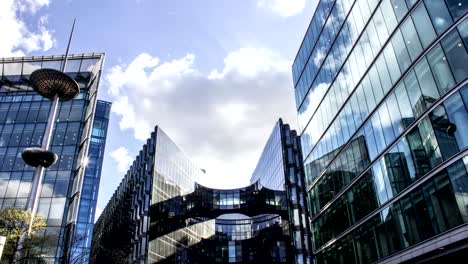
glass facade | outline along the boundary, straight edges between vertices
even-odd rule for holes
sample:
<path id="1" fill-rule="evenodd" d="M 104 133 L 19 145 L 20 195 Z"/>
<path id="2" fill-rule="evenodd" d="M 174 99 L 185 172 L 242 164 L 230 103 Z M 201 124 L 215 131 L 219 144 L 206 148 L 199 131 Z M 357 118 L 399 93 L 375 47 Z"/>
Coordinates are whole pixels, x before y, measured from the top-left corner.
<path id="1" fill-rule="evenodd" d="M 80 92 L 77 98 L 66 102 L 60 102 L 51 144 L 51 150 L 58 155 L 58 161 L 52 166 L 45 170 L 44 179 L 41 186 L 40 197 L 38 201 L 38 213 L 44 216 L 47 221 L 47 228 L 42 232 L 49 237 L 42 247 L 42 254 L 47 263 L 59 262 L 64 253 L 64 246 L 67 230 L 77 222 L 72 216 L 71 212 L 80 206 L 76 199 L 83 192 L 79 183 L 84 176 L 85 163 L 91 139 L 91 130 L 95 113 L 96 99 L 103 58 L 103 54 L 69 55 L 66 74 L 75 79 L 79 85 Z M 35 69 L 46 68 L 60 69 L 64 56 L 45 56 L 43 57 L 6 58 L 0 60 L 0 208 L 12 207 L 25 208 L 29 193 L 34 172 L 34 168 L 25 164 L 21 156 L 22 150 L 27 147 L 40 147 L 51 105 L 51 101 L 36 94 L 29 85 L 29 76 Z"/>
<path id="2" fill-rule="evenodd" d="M 274 190 L 282 190 L 286 191 L 288 204 L 290 231 L 291 240 L 294 247 L 294 263 L 311 263 L 310 227 L 308 219 L 309 215 L 306 203 L 305 192 L 306 186 L 305 186 L 300 139 L 296 131 L 291 129 L 289 125 L 283 123 L 282 119 L 279 119 L 274 128 L 266 144 L 251 178 L 251 183 L 257 182 L 261 185 Z"/>
<path id="3" fill-rule="evenodd" d="M 156 127 L 125 176 L 96 223 L 94 230 L 91 250 L 90 263 L 154 263 L 174 256 L 177 261 L 182 262 L 187 259 L 186 251 L 180 251 L 179 248 L 188 248 L 198 243 L 201 239 L 214 233 L 214 221 L 188 222 L 180 226 L 175 223 L 173 227 L 161 236 L 156 233 L 162 228 L 154 223 L 163 216 L 167 219 L 166 224 L 170 226 L 170 217 L 175 217 L 177 212 L 182 211 L 183 207 L 181 198 L 195 190 L 195 181 L 202 171 L 196 167 L 159 127 Z M 170 211 L 156 211 L 157 207 L 167 204 L 173 205 Z M 183 252 L 177 256 L 177 252 Z"/>
<path id="4" fill-rule="evenodd" d="M 216 219 L 215 226 L 215 237 L 209 241 L 205 241 L 206 247 L 211 249 L 213 262 L 222 263 L 291 263 L 290 255 L 287 244 L 289 240 L 288 234 L 282 230 L 285 223 L 280 216 L 268 214 L 251 217 L 240 215 L 223 215 Z"/>
<path id="5" fill-rule="evenodd" d="M 457 0 L 420 1 L 388 0 L 326 0 L 320 2 L 293 65 L 293 75 L 300 128 L 307 188 L 307 199 L 311 220 L 313 250 L 319 263 L 368 263 L 378 261 L 405 261 L 412 257 L 421 257 L 437 247 L 429 244 L 450 231 L 463 229 L 468 208 L 464 204 L 468 180 L 462 158 L 467 153 L 468 135 L 467 89 L 468 63 L 468 2 Z M 467 243 L 468 234 L 453 240 L 445 240 L 447 249 L 440 255 L 449 254 L 450 243 Z M 426 223 L 422 222 L 425 216 L 429 217 Z M 446 210 L 454 211 L 449 217 Z M 424 250 L 416 251 L 424 245 Z"/>
<path id="6" fill-rule="evenodd" d="M 156 128 L 136 159 L 95 225 L 90 263 L 115 263 L 120 260 L 128 263 L 310 263 L 310 233 L 307 218 L 299 136 L 279 119 L 254 172 L 251 185 L 242 188 L 226 190 L 212 189 L 195 182 L 201 172 L 169 138 L 161 129 Z"/>
<path id="7" fill-rule="evenodd" d="M 79 209 L 77 223 L 74 236 L 72 243 L 70 255 L 70 263 L 80 264 L 89 262 L 89 258 L 97 203 L 105 147 L 107 132 L 111 107 L 111 103 L 98 100 L 96 106 L 95 115 L 91 135 L 91 142 L 89 147 L 87 164 L 85 172 Z"/>

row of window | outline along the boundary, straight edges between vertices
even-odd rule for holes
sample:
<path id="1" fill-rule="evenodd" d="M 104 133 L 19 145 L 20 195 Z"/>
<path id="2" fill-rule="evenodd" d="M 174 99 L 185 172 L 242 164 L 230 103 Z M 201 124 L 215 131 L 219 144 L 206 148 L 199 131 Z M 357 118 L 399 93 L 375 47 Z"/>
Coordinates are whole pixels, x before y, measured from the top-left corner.
<path id="1" fill-rule="evenodd" d="M 0 103 L 0 123 L 10 124 L 11 123 L 25 123 L 46 122 L 50 111 L 51 102 L 48 99 L 41 102 L 33 102 L 27 101 L 20 103 Z M 64 122 L 81 121 L 84 109 L 85 109 L 85 100 L 72 100 L 67 102 L 61 102 L 57 113 L 56 122 Z"/>
<path id="2" fill-rule="evenodd" d="M 64 61 L 62 60 L 44 60 L 42 61 L 18 62 L 8 62 L 0 63 L 0 78 L 5 79 L 11 81 L 16 81 L 22 79 L 26 79 L 30 74 L 36 70 L 43 68 L 61 70 L 62 65 Z M 67 73 L 74 73 L 83 72 L 87 73 L 92 72 L 100 60 L 96 58 L 91 58 L 89 59 L 71 59 L 67 61 L 66 70 Z"/>
<path id="3" fill-rule="evenodd" d="M 321 215 L 313 221 L 315 245 L 319 247 L 342 232 L 385 203 L 441 163 L 468 146 L 468 108 L 468 86 L 466 86 L 454 94 L 437 107 L 415 127 L 396 145 L 377 162 L 347 191 L 338 199 Z M 335 173 L 335 178 L 327 182 L 318 189 L 311 192 L 310 200 L 313 204 L 317 198 L 325 200 L 324 196 L 330 196 L 330 192 L 337 176 Z"/>
<path id="4" fill-rule="evenodd" d="M 373 61 L 379 53 L 398 23 L 402 19 L 408 10 L 404 3 L 399 8 L 403 13 L 396 18 L 388 0 L 382 2 L 367 26 L 366 30 L 362 34 L 358 42 L 357 37 L 353 38 L 353 42 L 348 44 L 338 41 L 335 45 L 342 45 L 339 50 L 348 51 L 336 56 L 332 54 L 328 56 L 327 60 L 339 61 L 338 66 L 334 71 L 327 75 L 323 74 L 318 76 L 315 80 L 298 112 L 300 128 L 308 135 L 309 144 L 313 147 L 322 135 L 347 98 Z M 359 36 L 359 31 L 356 33 L 346 33 L 348 39 L 354 35 Z M 357 42 L 352 52 L 350 51 L 352 44 Z M 324 68 L 321 72 L 325 73 L 328 68 Z M 306 155 L 309 153 L 310 149 L 303 153 Z M 310 133 L 311 127 L 314 127 L 314 131 Z M 338 75 L 336 71 L 342 68 Z M 348 58 L 345 56 L 349 54 Z"/>
<path id="5" fill-rule="evenodd" d="M 297 55 L 293 64 L 293 79 L 295 85 L 298 80 L 309 57 L 311 51 L 315 45 L 324 24 L 328 17 L 331 10 L 333 4 L 336 0 L 325 0 L 319 2 L 314 15 L 310 23 L 301 45 L 298 51 Z M 348 1 L 343 2 L 348 5 L 349 1 Z"/>
<path id="6" fill-rule="evenodd" d="M 3 91 L 1 90 L 6 89 L 7 89 L 5 86 L 0 88 L 0 103 L 6 103 L 23 102 L 27 102 L 50 101 L 48 100 L 34 92 L 31 92 L 31 94 L 29 94 L 23 91 L 19 92 L 13 92 L 9 91 L 9 92 Z M 81 91 L 78 95 L 74 100 L 79 100 L 86 99 L 86 93 L 85 89 L 81 89 Z M 86 86 L 84 83 L 80 82 L 77 83 L 81 86 Z M 24 84 L 26 88 L 27 86 L 26 90 L 30 89 L 30 88 L 25 82 Z M 8 94 L 3 94 L 3 93 L 7 93 Z M 63 103 L 65 102 L 60 102 Z"/>
<path id="7" fill-rule="evenodd" d="M 367 28 L 343 68 L 347 73 L 351 73 L 355 83 L 360 77 L 359 72 L 366 68 L 360 58 L 364 58 L 368 65 L 372 60 L 372 52 L 366 52 L 373 49 L 374 53 L 379 50 L 395 26 L 405 15 L 408 10 L 415 1 L 408 3 L 408 8 L 403 0 L 394 0 L 390 1 L 383 1 Z M 318 77 L 309 77 L 309 81 L 301 80 L 303 84 L 297 87 L 302 89 L 296 89 L 296 94 L 299 98 L 298 104 L 300 116 L 299 122 L 301 130 L 306 126 L 327 91 L 328 87 L 343 63 L 334 64 L 338 61 L 344 62 L 346 55 L 342 53 L 350 54 L 349 50 L 359 34 L 359 30 L 356 34 L 352 30 L 348 32 L 346 23 L 341 33 L 349 35 L 343 39 L 352 39 L 351 43 L 346 48 L 345 43 L 338 38 L 335 42 L 333 50 L 336 46 L 336 52 L 331 52 L 327 59 L 330 63 L 325 63 Z M 447 0 L 448 9 L 444 2 L 439 2 L 428 1 L 427 4 L 437 32 L 442 33 L 452 21 L 449 11 L 449 9 L 454 19 L 459 18 L 466 10 L 466 5 L 462 5 L 459 1 Z M 428 23 L 427 14 L 418 14 L 422 11 L 416 11 L 413 19 L 421 25 Z M 423 45 L 432 39 L 433 33 L 429 32 L 427 35 L 421 34 Z M 312 57 L 314 61 L 321 60 L 324 56 L 319 52 L 316 58 Z M 340 95 L 336 87 L 337 95 L 332 94 L 328 100 L 333 102 L 333 98 Z M 335 82 L 334 86 L 339 86 L 342 81 L 340 76 Z M 312 68 L 305 71 L 306 79 L 308 73 L 315 72 Z M 310 90 L 302 106 L 301 104 L 304 96 Z M 309 90 L 309 86 L 315 78 L 314 84 Z M 412 35 L 408 34 L 403 36 L 411 38 Z M 407 43 L 412 43 L 410 38 Z M 355 14 L 350 14 L 349 20 L 353 15 Z M 344 80 L 352 83 L 352 80 Z M 346 85 L 345 81 L 342 85 Z M 350 89 L 354 87 L 352 84 Z"/>
<path id="8" fill-rule="evenodd" d="M 42 138 L 45 131 L 45 123 L 38 123 L 34 124 L 16 124 L 0 125 L 0 147 L 19 147 L 40 146 L 42 142 Z M 79 139 L 81 123 L 77 122 L 68 122 L 64 123 L 57 123 L 54 129 L 54 135 L 52 141 L 52 145 L 76 145 Z"/>
<path id="9" fill-rule="evenodd" d="M 372 12 L 376 7 L 379 1 L 369 0 L 359 0 L 354 3 L 353 8 L 342 27 L 340 23 L 338 28 L 335 28 L 335 31 L 328 27 L 325 27 L 315 49 L 313 51 L 305 69 L 296 86 L 296 101 L 297 107 L 301 113 L 304 108 L 301 104 L 310 104 L 309 111 L 314 111 L 334 78 L 342 67 L 349 53 L 351 55 L 348 60 L 355 60 L 354 55 L 358 55 L 362 56 L 364 54 L 357 54 L 358 49 L 352 50 L 353 46 L 359 38 L 361 43 L 366 40 L 359 36 L 365 27 L 365 22 L 370 19 Z M 386 30 L 384 20 L 380 12 L 389 12 L 393 15 L 390 0 L 384 0 L 383 2 L 374 14 L 373 20 L 376 20 L 376 24 L 383 26 L 383 30 Z M 329 19 L 329 21 L 338 20 L 342 23 L 348 12 L 340 14 L 341 19 Z M 301 119 L 300 129 L 305 128 Z M 372 32 L 373 36 L 377 38 L 377 32 Z M 385 33 L 381 37 L 389 37 Z M 307 95 L 313 92 L 314 95 Z M 306 100 L 303 99 L 307 94 Z M 387 7 L 388 10 L 382 10 Z M 317 101 L 315 97 L 319 97 Z M 339 31 L 338 35 L 335 33 Z"/>
<path id="10" fill-rule="evenodd" d="M 25 164 L 21 156 L 23 148 L 13 147 L 7 148 L 0 148 L 0 171 L 15 171 L 30 170 L 34 170 L 34 168 L 30 166 Z M 76 157 L 75 146 L 52 146 L 51 151 L 58 155 L 58 159 L 56 163 L 49 168 L 49 170 L 73 170 L 73 163 Z"/>
<path id="11" fill-rule="evenodd" d="M 320 87 L 315 93 L 312 89 L 305 100 L 316 100 L 316 105 L 320 104 L 317 110 L 309 103 L 305 103 L 299 111 L 299 122 L 305 126 L 310 121 L 303 132 L 302 138 L 303 142 L 303 153 L 306 157 L 314 148 L 314 158 L 318 158 L 335 149 L 344 142 L 337 141 L 332 147 L 333 140 L 332 135 L 341 133 L 337 129 L 344 129 L 344 133 L 353 133 L 358 125 L 347 120 L 357 114 L 357 123 L 361 122 L 360 117 L 359 103 L 363 97 L 376 98 L 374 102 L 368 102 L 371 111 L 392 85 L 408 67 L 436 36 L 433 24 L 436 28 L 440 26 L 440 21 L 448 21 L 443 23 L 445 29 L 454 20 L 449 16 L 445 17 L 444 9 L 436 10 L 432 3 L 427 5 L 429 13 L 422 2 L 394 33 L 391 40 L 382 51 L 381 49 L 389 35 L 393 32 L 398 22 L 394 16 L 386 15 L 386 21 L 379 21 L 378 16 L 374 16 L 356 47 L 333 84 L 328 88 L 331 80 L 316 84 Z M 377 58 L 371 67 L 373 58 Z M 354 90 L 354 86 L 359 83 L 358 87 Z M 380 8 L 384 7 L 385 0 Z M 391 17 L 395 18 L 389 22 Z M 345 100 L 349 101 L 344 105 Z"/>
<path id="12" fill-rule="evenodd" d="M 468 74 L 468 67 L 463 61 L 468 59 L 468 54 L 458 34 L 458 30 L 454 30 L 442 40 L 442 46 L 438 44 L 424 57 L 416 65 L 387 97 L 384 102 L 375 111 L 364 124 L 354 137 L 354 141 L 357 137 L 364 137 L 368 147 L 363 152 L 362 148 L 355 148 L 354 144 L 349 144 L 330 164 L 323 175 L 312 188 L 312 193 L 319 194 L 318 189 L 331 188 L 332 193 L 316 201 L 313 205 L 311 211 L 313 215 L 336 195 L 345 186 L 367 166 L 369 161 L 373 160 L 388 146 L 418 117 L 436 100 L 457 83 L 463 80 Z M 325 167 L 320 167 L 323 163 L 316 165 L 312 162 L 306 164 L 305 169 L 309 182 L 316 178 Z M 369 96 L 365 96 L 360 105 L 364 112 L 363 117 L 370 111 L 365 108 L 365 101 L 369 102 Z M 468 25 L 468 19 L 460 28 L 460 32 L 468 32 L 464 27 Z M 350 172 L 345 174 L 338 173 L 342 171 Z M 353 121 L 350 116 L 346 122 Z M 345 138 L 342 134 L 339 138 Z M 332 181 L 336 184 L 328 184 Z M 361 113 L 357 111 L 356 116 Z"/>
<path id="13" fill-rule="evenodd" d="M 183 253 L 187 247 L 192 247 L 201 241 L 202 238 L 207 238 L 212 237 L 215 233 L 215 219 L 191 225 L 187 227 L 179 229 L 164 236 L 159 237 L 149 241 L 148 249 L 149 251 L 149 258 L 156 257 L 160 260 Z M 134 249 L 133 253 L 139 254 Z M 140 254 L 145 255 L 144 251 Z M 184 243 L 182 244 L 177 242 L 179 241 Z"/>
<path id="14" fill-rule="evenodd" d="M 374 111 L 376 106 L 399 79 L 401 72 L 405 72 L 406 68 L 400 69 L 397 62 L 404 60 L 403 52 L 407 53 L 410 48 L 404 48 L 408 45 L 402 45 L 402 49 L 394 49 L 390 42 L 382 55 L 363 80 L 325 134 L 305 162 L 307 178 L 310 184 L 325 167 L 318 167 L 312 168 L 308 164 L 337 149 L 341 148 L 372 111 Z M 462 80 L 468 71 L 467 67 L 463 60 L 468 57 L 465 46 L 458 33 L 454 31 L 441 41 L 442 45 L 438 44 L 406 75 L 405 82 L 408 86 L 408 95 L 416 95 L 417 97 L 411 96 L 411 111 L 408 109 L 409 117 L 413 117 L 412 110 L 417 115 L 424 110 L 425 103 L 421 103 L 420 98 L 430 98 L 437 99 L 440 93 L 444 94 L 454 83 L 454 79 L 458 81 Z M 468 22 L 466 21 L 459 26 L 459 30 L 464 40 L 468 30 Z M 395 96 L 386 98 L 386 104 L 393 108 L 395 104 Z M 326 166 L 335 156 L 328 155 L 328 161 L 320 163 Z M 311 142 L 306 133 L 302 139 L 306 144 Z M 413 39 L 412 46 L 420 45 L 419 41 Z M 403 24 L 408 23 L 414 29 L 410 18 Z M 382 106 L 378 110 L 381 114 L 385 114 Z M 398 30 L 393 38 L 398 38 Z M 425 10 L 423 5 L 420 5 L 421 10 Z M 423 49 L 418 49 L 418 55 Z M 418 81 L 421 88 L 417 85 Z M 302 149 L 311 149 L 306 147 Z"/>
<path id="15" fill-rule="evenodd" d="M 371 263 L 429 239 L 436 235 L 462 224 L 468 222 L 468 210 L 466 199 L 468 192 L 468 175 L 466 170 L 468 166 L 467 156 L 438 173 L 418 187 L 398 200 L 364 223 L 317 254 L 318 263 Z"/>
<path id="16" fill-rule="evenodd" d="M 265 229 L 276 225 L 279 226 L 281 222 L 281 217 L 277 216 L 270 215 L 267 217 L 260 217 L 264 219 L 251 218 L 246 221 L 238 221 L 234 220 L 228 221 L 223 221 L 223 223 L 216 222 L 215 229 L 216 227 L 216 235 L 225 239 L 230 240 L 242 240 L 249 239 L 256 236 Z M 244 222 L 246 223 L 239 223 Z"/>
<path id="17" fill-rule="evenodd" d="M 296 88 L 296 102 L 298 109 L 308 89 L 319 73 L 321 77 L 325 77 L 332 73 L 330 71 L 338 61 L 333 61 L 328 59 L 324 64 L 327 54 L 335 54 L 350 51 L 345 49 L 340 50 L 338 42 L 342 42 L 341 47 L 346 43 L 349 48 L 352 46 L 348 44 L 353 41 L 348 30 L 355 32 L 359 32 L 357 26 L 363 26 L 363 20 L 359 19 L 358 24 L 354 23 L 354 17 L 361 17 L 361 12 L 368 16 L 377 3 L 377 1 L 360 0 L 356 1 L 341 0 L 337 0 L 334 5 L 325 25 L 323 26 L 320 37 L 314 45 L 310 55 L 308 53 L 307 63 L 300 73 L 299 79 L 294 83 Z M 344 21 L 349 13 L 350 14 L 346 22 Z M 355 37 L 359 34 L 352 34 Z M 367 6 L 369 1 L 370 8 Z"/>

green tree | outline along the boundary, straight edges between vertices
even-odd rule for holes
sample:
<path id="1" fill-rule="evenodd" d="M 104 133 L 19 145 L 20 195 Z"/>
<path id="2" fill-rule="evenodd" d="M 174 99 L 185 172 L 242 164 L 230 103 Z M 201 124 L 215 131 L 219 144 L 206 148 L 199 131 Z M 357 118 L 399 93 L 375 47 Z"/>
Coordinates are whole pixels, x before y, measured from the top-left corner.
<path id="1" fill-rule="evenodd" d="M 45 243 L 47 239 L 46 237 L 38 235 L 37 233 L 46 227 L 46 220 L 40 215 L 35 215 L 30 235 L 26 234 L 28 233 L 29 223 L 32 215 L 30 211 L 23 210 L 18 208 L 7 208 L 0 210 L 0 234 L 4 235 L 7 238 L 5 247 L 3 252 L 3 256 L 1 256 L 1 263 L 44 263 L 40 256 L 40 246 Z M 15 261 L 15 256 L 18 250 L 18 243 L 22 235 L 25 236 L 20 259 Z"/>

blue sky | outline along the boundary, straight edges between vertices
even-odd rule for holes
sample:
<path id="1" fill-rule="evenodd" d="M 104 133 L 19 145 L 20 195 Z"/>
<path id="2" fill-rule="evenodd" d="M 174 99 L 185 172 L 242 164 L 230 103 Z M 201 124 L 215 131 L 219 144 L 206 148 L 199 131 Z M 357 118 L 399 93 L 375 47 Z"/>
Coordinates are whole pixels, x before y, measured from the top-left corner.
<path id="1" fill-rule="evenodd" d="M 154 126 L 158 125 L 202 168 L 206 169 L 207 175 L 199 180 L 202 184 L 219 188 L 231 188 L 247 185 L 251 174 L 275 122 L 280 116 L 296 127 L 291 69 L 292 62 L 318 1 L 293 0 L 99 0 L 0 0 L 0 28 L 7 33 L 0 43 L 0 57 L 63 54 L 73 17 L 77 18 L 76 31 L 71 49 L 73 53 L 106 52 L 106 58 L 99 98 L 114 102 L 109 129 L 98 204 L 98 208 L 103 208 Z"/>

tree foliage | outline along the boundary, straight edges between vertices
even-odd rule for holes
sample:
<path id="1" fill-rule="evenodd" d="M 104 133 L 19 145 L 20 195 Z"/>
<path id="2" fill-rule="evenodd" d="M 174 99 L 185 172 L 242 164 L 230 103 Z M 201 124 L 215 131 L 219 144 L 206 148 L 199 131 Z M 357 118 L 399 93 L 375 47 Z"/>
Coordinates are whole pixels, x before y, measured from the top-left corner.
<path id="1" fill-rule="evenodd" d="M 16 263 L 41 263 L 43 262 L 40 257 L 40 247 L 47 239 L 46 237 L 37 235 L 37 232 L 43 230 L 46 226 L 46 220 L 40 215 L 35 215 L 31 230 L 31 234 L 27 235 L 31 216 L 32 216 L 31 212 L 16 208 L 7 208 L 0 210 L 0 234 L 6 236 L 6 243 L 1 260 L 1 263 L 15 263 L 14 260 L 15 255 L 18 249 L 18 243 L 21 236 L 25 237 L 21 254 L 22 258 L 16 261 Z"/>
<path id="2" fill-rule="evenodd" d="M 8 208 L 0 210 L 0 234 L 6 235 L 7 239 L 12 238 L 17 238 L 24 234 L 28 232 L 29 223 L 32 215 L 30 211 L 28 211 L 16 208 Z M 45 228 L 46 224 L 44 217 L 36 214 L 34 218 L 33 225 L 31 229 L 32 233 L 34 233 Z"/>

